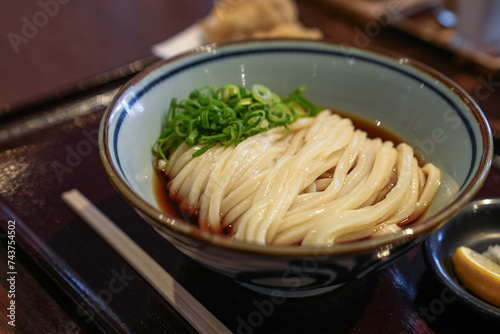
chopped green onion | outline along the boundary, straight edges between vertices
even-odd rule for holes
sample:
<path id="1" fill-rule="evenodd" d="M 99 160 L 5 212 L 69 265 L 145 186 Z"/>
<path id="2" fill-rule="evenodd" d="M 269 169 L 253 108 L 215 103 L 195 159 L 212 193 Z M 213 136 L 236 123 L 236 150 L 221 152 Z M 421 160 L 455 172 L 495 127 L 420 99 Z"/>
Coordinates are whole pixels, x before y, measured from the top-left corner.
<path id="1" fill-rule="evenodd" d="M 301 86 L 285 99 L 263 85 L 255 84 L 249 92 L 245 87 L 229 84 L 219 88 L 208 86 L 193 90 L 187 99 L 180 100 L 172 98 L 167 112 L 166 125 L 152 148 L 153 154 L 169 163 L 167 157 L 171 151 L 183 142 L 190 146 L 201 146 L 193 155 L 193 158 L 201 155 L 212 147 L 218 144 L 227 146 L 236 145 L 250 136 L 263 132 L 278 126 L 283 126 L 288 129 L 287 125 L 296 121 L 299 117 L 314 116 L 322 110 L 302 95 L 306 88 Z"/>
<path id="2" fill-rule="evenodd" d="M 224 86 L 221 91 L 221 95 L 219 99 L 224 102 L 229 106 L 233 106 L 237 104 L 241 98 L 240 94 L 240 90 L 238 86 L 230 84 Z"/>
<path id="3" fill-rule="evenodd" d="M 248 97 L 247 98 L 243 98 L 239 100 L 237 105 L 250 105 L 252 102 L 252 98 Z"/>
<path id="4" fill-rule="evenodd" d="M 255 84 L 252 88 L 252 95 L 254 99 L 264 104 L 268 104 L 268 103 L 272 102 L 273 96 L 271 90 L 264 86 L 259 84 Z"/>
<path id="5" fill-rule="evenodd" d="M 288 107 L 284 103 L 280 102 L 277 102 L 272 105 L 267 114 L 268 120 L 273 123 L 281 125 L 289 124 L 291 119 L 291 113 Z"/>

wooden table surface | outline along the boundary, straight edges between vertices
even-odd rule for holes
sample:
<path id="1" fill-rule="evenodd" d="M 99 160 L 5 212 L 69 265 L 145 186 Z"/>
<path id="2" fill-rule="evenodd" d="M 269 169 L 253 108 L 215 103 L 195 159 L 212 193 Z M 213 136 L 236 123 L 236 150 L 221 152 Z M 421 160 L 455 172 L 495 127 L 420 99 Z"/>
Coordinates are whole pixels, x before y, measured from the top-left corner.
<path id="1" fill-rule="evenodd" d="M 9 1 L 0 3 L 0 30 L 2 34 L 0 54 L 1 65 L 0 102 L 0 110 L 9 110 L 41 98 L 53 97 L 55 92 L 63 93 L 73 88 L 85 80 L 149 56 L 151 46 L 179 32 L 208 13 L 212 5 L 211 0 L 169 1 L 153 0 L 124 2 L 115 0 L 93 1 L 46 0 L 46 1 Z"/>
<path id="2" fill-rule="evenodd" d="M 57 109 L 69 100 L 75 101 L 88 92 L 98 91 L 107 81 L 119 85 L 120 77 L 140 70 L 144 65 L 155 60 L 151 53 L 151 46 L 174 35 L 206 15 L 214 4 L 209 0 L 191 0 L 185 1 L 163 0 L 125 1 L 111 0 L 97 1 L 42 0 L 38 1 L 3 1 L 0 5 L 0 82 L 0 131 L 39 113 Z M 319 27 L 327 38 L 359 47 L 381 47 L 418 60 L 445 74 L 465 89 L 484 111 L 493 129 L 500 132 L 500 79 L 496 73 L 481 71 L 449 52 L 438 48 L 398 30 L 387 27 L 369 35 L 362 36 L 368 24 L 352 18 L 320 1 L 299 0 L 300 17 L 304 25 Z M 16 328 L 9 325 L 6 311 L 12 298 L 8 296 L 12 286 L 8 284 L 7 249 L 7 231 L 0 231 L 0 281 L 0 333 L 44 333 L 82 333 L 88 330 L 85 322 L 72 305 L 72 297 L 58 290 L 58 282 L 51 281 L 51 277 L 34 257 L 34 247 L 16 248 Z M 0 158 L 0 220 L 5 230 L 9 220 L 19 219 L 32 224 L 41 217 L 48 220 L 55 215 L 46 204 L 39 204 L 51 189 L 36 186 L 36 173 L 31 172 L 32 178 L 20 178 L 13 164 L 9 166 L 9 159 L 32 154 L 29 150 L 24 153 L 23 148 L 35 146 L 42 137 L 21 137 L 14 143 L 0 141 L 2 153 Z M 446 325 L 437 321 L 433 323 L 417 310 L 413 310 L 413 324 L 403 328 L 416 333 L 440 332 Z M 68 138 L 74 138 L 65 134 L 98 124 L 98 115 L 85 114 L 80 124 L 75 120 L 71 129 L 64 127 L 56 135 L 62 134 Z M 499 179 L 497 171 L 485 185 L 478 196 L 500 196 Z M 376 321 L 377 315 L 369 312 L 357 320 L 355 325 L 343 332 L 362 332 L 366 325 Z M 403 260 L 402 268 L 418 265 L 425 270 L 418 248 Z M 396 277 L 400 268 L 396 266 L 380 273 L 382 279 Z M 116 196 L 112 188 L 103 186 L 103 192 L 95 198 L 102 201 L 108 197 Z M 386 287 L 374 290 L 374 300 L 383 300 Z M 174 320 L 169 332 L 183 332 L 182 320 L 177 325 Z M 38 221 L 35 223 L 49 226 L 53 221 Z M 100 168 L 97 157 L 91 166 Z M 38 168 L 28 163 L 26 169 Z M 386 291 L 399 288 L 394 284 Z M 55 135 L 50 129 L 44 135 Z"/>
<path id="3" fill-rule="evenodd" d="M 93 86 L 129 70 L 129 65 L 136 61 L 151 57 L 151 46 L 176 34 L 207 14 L 213 5 L 211 0 L 170 1 L 158 0 L 131 1 L 105 0 L 75 1 L 49 0 L 45 1 L 3 1 L 0 5 L 0 31 L 2 36 L 0 43 L 0 126 L 26 116 L 34 110 L 39 103 L 54 100 Z M 28 256 L 20 248 L 17 252 L 18 258 L 17 292 L 18 310 L 16 328 L 9 326 L 3 311 L 0 316 L 0 333 L 11 333 L 17 328 L 17 333 L 77 333 L 79 328 L 65 310 L 54 299 L 50 292 L 51 286 L 41 272 L 36 272 Z M 0 250 L 0 275 L 1 279 L 0 304 L 4 311 L 9 306 L 8 289 L 6 284 L 7 262 L 7 250 L 4 246 Z M 1 238 L 1 243 L 6 246 L 6 238 Z M 32 270 L 25 271 L 24 264 Z M 94 78 L 104 73 L 104 77 Z"/>

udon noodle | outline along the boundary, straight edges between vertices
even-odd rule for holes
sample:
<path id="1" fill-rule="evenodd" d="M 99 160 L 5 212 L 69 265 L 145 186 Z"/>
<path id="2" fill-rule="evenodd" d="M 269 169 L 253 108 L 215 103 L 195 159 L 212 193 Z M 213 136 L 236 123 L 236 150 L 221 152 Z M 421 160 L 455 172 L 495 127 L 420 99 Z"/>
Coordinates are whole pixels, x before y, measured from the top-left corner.
<path id="1" fill-rule="evenodd" d="M 440 182 L 440 170 L 430 163 L 420 166 L 412 148 L 408 144 L 369 138 L 366 132 L 355 128 L 352 121 L 325 109 L 314 117 L 300 118 L 287 128 L 277 127 L 250 137 L 235 146 L 216 145 L 200 156 L 193 158 L 193 153 L 199 150 L 199 146 L 189 146 L 183 143 L 173 150 L 168 158 L 169 164 L 164 167 L 170 197 L 180 205 L 181 209 L 197 216 L 200 228 L 214 233 L 225 234 L 240 241 L 269 245 L 328 245 L 360 239 L 398 230 L 405 224 L 414 220 L 424 212 L 437 192 Z"/>

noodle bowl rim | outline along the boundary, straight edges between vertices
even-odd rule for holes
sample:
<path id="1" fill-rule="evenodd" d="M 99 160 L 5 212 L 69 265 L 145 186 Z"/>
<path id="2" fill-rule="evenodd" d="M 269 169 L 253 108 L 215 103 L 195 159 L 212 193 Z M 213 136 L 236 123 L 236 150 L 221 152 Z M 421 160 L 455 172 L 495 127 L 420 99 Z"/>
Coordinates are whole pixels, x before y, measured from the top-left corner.
<path id="1" fill-rule="evenodd" d="M 271 255 L 294 256 L 329 255 L 338 255 L 356 252 L 363 252 L 405 244 L 411 241 L 420 242 L 429 234 L 443 225 L 466 205 L 480 189 L 489 171 L 493 154 L 491 131 L 485 117 L 476 102 L 472 100 L 466 92 L 446 76 L 424 64 L 389 51 L 371 48 L 369 50 L 353 48 L 357 53 L 369 58 L 381 58 L 385 61 L 396 62 L 432 77 L 437 80 L 460 98 L 473 116 L 479 127 L 483 144 L 480 161 L 476 170 L 471 169 L 472 175 L 467 178 L 466 186 L 461 189 L 454 200 L 438 212 L 415 223 L 410 228 L 389 235 L 330 246 L 291 246 L 265 245 L 246 243 L 204 231 L 189 223 L 166 214 L 157 209 L 140 197 L 119 175 L 117 167 L 112 161 L 111 152 L 108 146 L 109 140 L 109 120 L 116 104 L 122 94 L 129 88 L 164 66 L 193 55 L 207 53 L 217 56 L 213 49 L 221 49 L 230 46 L 261 44 L 279 42 L 273 47 L 279 47 L 280 42 L 292 42 L 321 45 L 328 47 L 341 47 L 337 43 L 326 40 L 316 41 L 297 39 L 257 39 L 251 40 L 218 43 L 200 47 L 166 60 L 162 60 L 152 65 L 137 75 L 121 87 L 104 113 L 99 130 L 99 147 L 101 159 L 107 176 L 118 191 L 135 209 L 149 218 L 148 222 L 181 242 L 184 238 L 192 239 L 215 246 L 233 250 Z M 180 239 L 175 235 L 179 234 Z"/>

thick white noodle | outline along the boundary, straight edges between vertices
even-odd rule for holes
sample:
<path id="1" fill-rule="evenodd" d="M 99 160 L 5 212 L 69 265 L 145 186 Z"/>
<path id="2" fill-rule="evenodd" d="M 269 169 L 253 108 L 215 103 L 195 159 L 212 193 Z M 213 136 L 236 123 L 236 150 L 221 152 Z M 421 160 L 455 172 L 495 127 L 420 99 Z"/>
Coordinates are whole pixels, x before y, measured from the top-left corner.
<path id="1" fill-rule="evenodd" d="M 183 144 L 173 151 L 169 158 L 170 164 L 165 172 L 169 179 L 169 195 L 179 203 L 184 210 L 199 214 L 199 228 L 216 233 L 225 233 L 230 225 L 231 237 L 247 242 L 266 244 L 328 245 L 401 230 L 396 224 L 417 218 L 429 205 L 439 188 L 441 175 L 439 169 L 430 163 L 420 167 L 411 147 L 403 143 L 395 147 L 392 142 L 368 138 L 365 132 L 355 128 L 349 118 L 343 118 L 326 110 L 315 117 L 303 118 L 289 126 L 289 130 L 278 128 L 250 137 L 236 146 L 215 146 L 200 156 L 192 159 L 192 154 L 200 148 Z"/>

